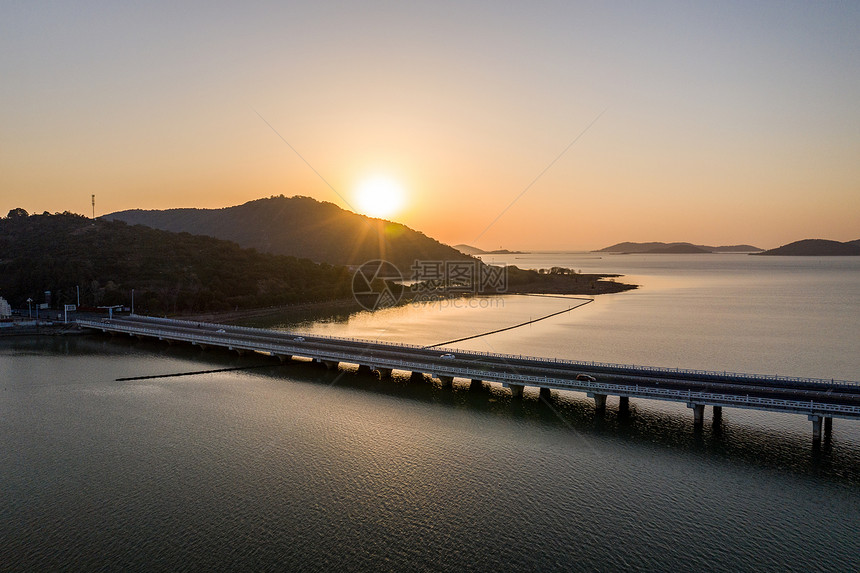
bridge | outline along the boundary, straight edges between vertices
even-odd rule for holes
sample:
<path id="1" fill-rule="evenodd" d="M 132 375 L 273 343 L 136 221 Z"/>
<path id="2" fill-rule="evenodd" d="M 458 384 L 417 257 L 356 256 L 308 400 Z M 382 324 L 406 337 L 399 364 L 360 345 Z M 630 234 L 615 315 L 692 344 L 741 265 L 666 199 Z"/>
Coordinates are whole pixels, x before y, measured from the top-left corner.
<path id="1" fill-rule="evenodd" d="M 322 336 L 314 336 L 264 329 L 133 315 L 99 320 L 77 320 L 79 326 L 104 332 L 193 344 L 202 348 L 217 347 L 240 353 L 251 352 L 267 354 L 286 361 L 295 356 L 309 358 L 333 370 L 343 363 L 357 364 L 361 369 L 378 371 L 381 377 L 389 377 L 393 370 L 406 371 L 416 375 L 430 374 L 449 387 L 455 378 L 469 379 L 474 384 L 497 382 L 509 389 L 514 397 L 521 397 L 526 386 L 539 388 L 542 397 L 549 397 L 551 390 L 583 392 L 593 399 L 597 410 L 605 409 L 607 396 L 619 396 L 619 409 L 628 409 L 630 398 L 683 402 L 692 410 L 695 426 L 702 426 L 705 406 L 712 407 L 715 421 L 721 417 L 723 407 L 741 408 L 806 415 L 812 424 L 814 442 L 819 443 L 823 434 L 831 433 L 833 418 L 860 420 L 860 382 L 651 367 L 510 355 Z"/>

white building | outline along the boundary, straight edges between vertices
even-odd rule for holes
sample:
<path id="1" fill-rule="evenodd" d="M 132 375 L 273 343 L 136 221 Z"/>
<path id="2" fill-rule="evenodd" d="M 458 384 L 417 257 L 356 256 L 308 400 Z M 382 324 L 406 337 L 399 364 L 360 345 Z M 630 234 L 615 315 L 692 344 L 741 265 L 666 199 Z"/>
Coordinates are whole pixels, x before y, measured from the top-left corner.
<path id="1" fill-rule="evenodd" d="M 0 319 L 7 318 L 11 317 L 11 308 L 8 302 L 4 298 L 0 297 Z"/>

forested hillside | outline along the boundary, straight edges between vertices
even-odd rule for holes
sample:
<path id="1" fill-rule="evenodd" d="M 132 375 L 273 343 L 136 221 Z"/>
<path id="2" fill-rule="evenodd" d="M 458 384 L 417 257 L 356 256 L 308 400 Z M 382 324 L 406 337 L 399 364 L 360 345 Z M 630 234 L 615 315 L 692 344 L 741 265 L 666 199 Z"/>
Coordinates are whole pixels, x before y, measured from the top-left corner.
<path id="1" fill-rule="evenodd" d="M 155 314 L 249 308 L 350 297 L 351 277 L 347 269 L 288 256 L 259 253 L 227 241 L 184 233 L 173 233 L 116 221 L 92 220 L 75 214 L 29 215 L 19 208 L 0 220 L 0 294 L 16 308 L 26 308 L 26 298 L 42 303 L 44 291 L 52 291 L 52 307 L 75 303 L 79 286 L 82 306 L 129 305 L 133 288 L 136 312 Z"/>
<path id="2" fill-rule="evenodd" d="M 146 211 L 142 210 L 121 211 L 103 217 L 175 232 L 186 232 L 233 241 L 244 247 L 255 248 L 259 251 L 301 257 L 332 264 L 360 265 L 370 260 L 383 259 L 394 263 L 404 276 L 408 276 L 414 260 L 469 260 L 468 256 L 453 248 L 401 224 L 368 217 L 344 210 L 333 204 L 302 196 L 290 197 L 279 196 L 249 202 L 242 205 L 220 209 L 177 209 Z"/>

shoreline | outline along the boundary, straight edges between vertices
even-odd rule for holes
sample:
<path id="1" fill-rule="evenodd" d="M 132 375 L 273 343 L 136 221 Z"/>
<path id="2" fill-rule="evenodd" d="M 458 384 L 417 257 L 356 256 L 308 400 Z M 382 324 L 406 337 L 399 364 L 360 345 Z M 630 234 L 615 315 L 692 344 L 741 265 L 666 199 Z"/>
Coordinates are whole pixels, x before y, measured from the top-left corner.
<path id="1" fill-rule="evenodd" d="M 623 276 L 619 274 L 570 274 L 568 275 L 541 275 L 540 279 L 523 283 L 519 285 L 510 285 L 507 294 L 545 294 L 568 295 L 589 295 L 612 294 L 638 289 L 639 285 L 617 282 L 613 279 Z"/>
<path id="2" fill-rule="evenodd" d="M 614 294 L 638 289 L 639 285 L 617 282 L 613 279 L 623 276 L 618 274 L 572 274 L 568 275 L 541 275 L 538 280 L 513 285 L 509 284 L 506 292 L 488 292 L 484 293 L 464 292 L 448 289 L 436 289 L 419 292 L 405 289 L 398 303 L 391 306 L 401 306 L 412 303 L 421 298 L 432 297 L 442 299 L 450 299 L 480 297 L 493 297 L 509 295 L 539 295 L 592 296 L 604 294 Z M 287 322 L 299 322 L 303 320 L 322 320 L 343 314 L 349 314 L 368 310 L 354 298 L 256 309 L 174 315 L 173 318 L 211 322 L 231 323 L 248 319 L 263 319 L 275 317 L 283 318 Z"/>
<path id="3" fill-rule="evenodd" d="M 403 306 L 423 297 L 432 297 L 440 299 L 449 299 L 519 295 L 593 296 L 604 294 L 613 294 L 637 289 L 638 285 L 616 282 L 615 278 L 623 276 L 616 274 L 568 274 L 564 275 L 540 275 L 539 279 L 525 281 L 519 284 L 508 284 L 505 292 L 488 292 L 484 293 L 464 292 L 451 289 L 435 289 L 419 292 L 406 288 L 395 306 Z M 165 316 L 176 319 L 214 323 L 239 324 L 257 319 L 263 320 L 276 318 L 289 323 L 330 319 L 334 317 L 368 310 L 352 297 L 339 299 L 279 306 L 226 311 L 213 311 L 194 313 L 178 313 Z M 0 329 L 0 337 L 35 335 L 57 336 L 62 335 L 85 334 L 73 323 L 54 322 L 49 324 L 5 327 Z"/>
<path id="4" fill-rule="evenodd" d="M 30 336 L 35 335 L 52 336 L 75 335 L 84 333 L 75 322 L 66 323 L 58 322 L 35 325 L 25 325 L 13 324 L 13 326 L 4 327 L 0 328 L 0 338 L 22 336 Z"/>

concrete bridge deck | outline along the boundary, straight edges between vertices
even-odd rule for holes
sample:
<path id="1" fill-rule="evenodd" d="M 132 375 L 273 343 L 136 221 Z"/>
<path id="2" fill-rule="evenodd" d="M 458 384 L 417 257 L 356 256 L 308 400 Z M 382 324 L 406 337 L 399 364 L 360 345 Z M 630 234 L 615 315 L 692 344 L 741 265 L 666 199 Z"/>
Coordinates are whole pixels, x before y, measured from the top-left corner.
<path id="1" fill-rule="evenodd" d="M 449 385 L 455 377 L 503 384 L 516 396 L 521 396 L 525 386 L 538 387 L 544 396 L 553 390 L 583 391 L 594 399 L 597 408 L 604 409 L 607 395 L 620 396 L 620 408 L 626 408 L 630 397 L 681 402 L 693 410 L 695 424 L 702 424 L 705 405 L 712 407 L 715 418 L 720 416 L 723 406 L 806 415 L 813 424 L 813 439 L 820 442 L 822 430 L 830 431 L 833 418 L 860 419 L 860 382 L 788 377 L 626 365 L 497 354 L 342 338 L 315 336 L 263 329 L 141 316 L 134 315 L 98 321 L 78 320 L 79 326 L 106 332 L 192 343 L 202 347 L 219 347 L 240 352 L 260 352 L 286 359 L 296 356 L 311 358 L 333 369 L 342 361 L 379 371 L 381 376 L 388 376 L 394 369 L 430 375 Z"/>

